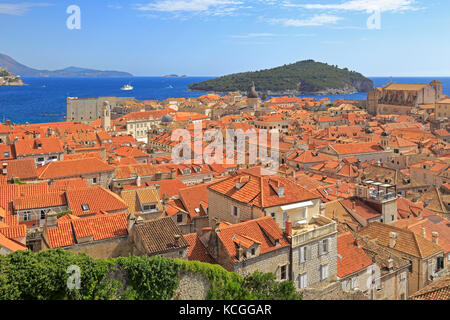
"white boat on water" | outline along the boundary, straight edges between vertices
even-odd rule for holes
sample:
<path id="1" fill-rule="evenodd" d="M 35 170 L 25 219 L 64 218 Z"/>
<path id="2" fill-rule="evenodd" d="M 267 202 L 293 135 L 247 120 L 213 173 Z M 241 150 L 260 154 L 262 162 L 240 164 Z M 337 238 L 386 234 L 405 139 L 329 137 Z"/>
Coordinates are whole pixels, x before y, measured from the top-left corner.
<path id="1" fill-rule="evenodd" d="M 129 84 L 125 85 L 120 89 L 123 91 L 130 91 L 134 89 L 134 87 Z"/>

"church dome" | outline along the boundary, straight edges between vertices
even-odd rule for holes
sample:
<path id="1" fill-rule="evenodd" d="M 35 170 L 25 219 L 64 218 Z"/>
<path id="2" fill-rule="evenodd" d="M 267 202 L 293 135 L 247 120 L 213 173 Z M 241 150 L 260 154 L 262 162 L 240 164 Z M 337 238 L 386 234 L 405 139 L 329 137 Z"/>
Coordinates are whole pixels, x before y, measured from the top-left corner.
<path id="1" fill-rule="evenodd" d="M 247 97 L 250 98 L 259 98 L 258 93 L 257 94 L 256 89 L 254 83 L 252 83 L 252 85 L 249 89 Z"/>
<path id="2" fill-rule="evenodd" d="M 173 117 L 168 114 L 165 114 L 161 119 L 162 122 L 169 123 L 174 121 Z"/>

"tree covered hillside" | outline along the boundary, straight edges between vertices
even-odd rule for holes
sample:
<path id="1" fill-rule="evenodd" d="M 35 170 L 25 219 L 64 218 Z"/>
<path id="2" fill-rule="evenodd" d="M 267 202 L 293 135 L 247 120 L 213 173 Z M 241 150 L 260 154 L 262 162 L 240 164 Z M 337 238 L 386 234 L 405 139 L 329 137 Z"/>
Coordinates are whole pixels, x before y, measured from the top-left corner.
<path id="1" fill-rule="evenodd" d="M 323 63 L 317 62 L 313 60 L 306 60 L 275 68 L 253 72 L 237 73 L 198 83 L 192 83 L 189 88 L 191 90 L 220 92 L 239 91 L 247 91 L 253 81 L 258 92 L 273 93 L 294 93 L 298 94 L 321 93 L 331 93 L 334 89 L 338 93 L 365 92 L 373 89 L 373 81 L 356 72 L 343 69 Z"/>

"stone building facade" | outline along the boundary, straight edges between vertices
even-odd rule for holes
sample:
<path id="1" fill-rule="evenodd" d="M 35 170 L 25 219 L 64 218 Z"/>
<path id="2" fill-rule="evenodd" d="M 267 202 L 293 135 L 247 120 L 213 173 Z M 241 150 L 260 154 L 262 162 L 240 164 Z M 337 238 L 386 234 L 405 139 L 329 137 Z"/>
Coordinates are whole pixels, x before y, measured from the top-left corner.
<path id="1" fill-rule="evenodd" d="M 417 109 L 421 105 L 433 105 L 442 99 L 442 83 L 436 80 L 426 84 L 402 84 L 390 83 L 381 88 L 377 88 L 367 94 L 367 110 L 371 115 L 386 114 L 400 114 L 405 115 L 411 113 L 413 109 Z"/>

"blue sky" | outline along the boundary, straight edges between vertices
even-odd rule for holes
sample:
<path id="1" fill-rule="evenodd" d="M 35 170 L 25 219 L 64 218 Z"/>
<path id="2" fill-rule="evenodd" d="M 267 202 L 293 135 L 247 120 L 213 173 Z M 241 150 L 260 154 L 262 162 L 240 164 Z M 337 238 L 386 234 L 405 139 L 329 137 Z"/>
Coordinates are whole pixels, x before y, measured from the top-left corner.
<path id="1" fill-rule="evenodd" d="M 450 1 L 444 0 L 250 0 L 142 0 L 135 1 L 110 0 L 28 0 L 24 1 L 0 0 L 0 51 L 31 67 L 51 70 L 72 66 L 109 70 L 127 71 L 139 76 L 154 76 L 172 73 L 200 76 L 217 76 L 235 72 L 259 70 L 308 59 L 325 62 L 358 71 L 368 76 L 450 76 L 450 18 Z M 68 30 L 66 8 L 71 5 L 78 5 L 81 10 L 81 30 Z M 381 24 L 379 29 L 368 28 L 367 21 L 375 12 L 380 12 Z"/>

